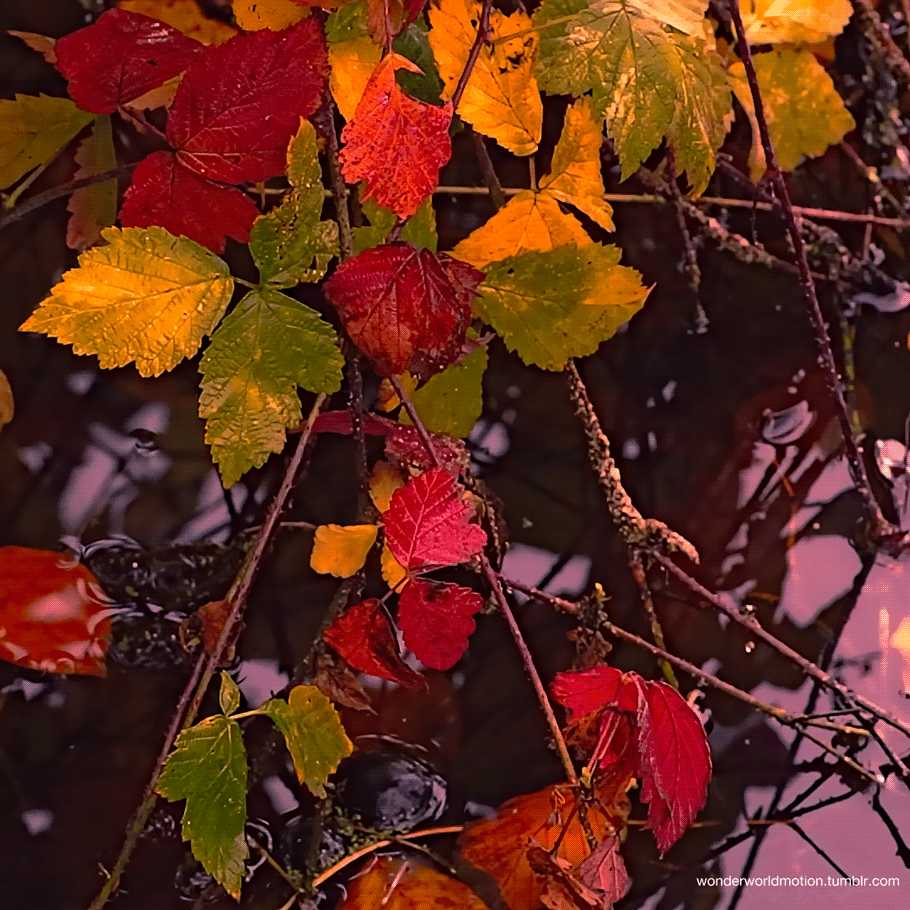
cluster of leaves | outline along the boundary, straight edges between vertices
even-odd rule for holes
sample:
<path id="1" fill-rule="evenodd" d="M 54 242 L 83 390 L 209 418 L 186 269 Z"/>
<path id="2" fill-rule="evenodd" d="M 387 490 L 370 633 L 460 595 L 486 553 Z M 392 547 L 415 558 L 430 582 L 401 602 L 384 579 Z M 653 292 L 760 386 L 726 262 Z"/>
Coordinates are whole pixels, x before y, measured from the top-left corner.
<path id="1" fill-rule="evenodd" d="M 435 461 L 405 415 L 396 421 L 368 414 L 366 432 L 385 436 L 387 461 L 376 464 L 369 487 L 380 521 L 317 529 L 311 567 L 343 578 L 358 572 L 382 534 L 382 575 L 398 599 L 397 626 L 408 649 L 426 666 L 446 670 L 462 657 L 484 598 L 472 589 L 429 579 L 429 572 L 480 558 L 487 536 L 476 522 L 477 503 L 458 482 L 468 462 L 462 443 L 479 412 L 486 353 L 478 340 L 484 323 L 527 364 L 551 371 L 594 351 L 640 309 L 649 293 L 637 272 L 620 264 L 621 249 L 592 239 L 614 228 L 600 167 L 604 130 L 627 178 L 664 142 L 696 195 L 708 184 L 738 98 L 753 124 L 752 174 L 765 170 L 743 66 L 714 32 L 705 0 L 545 0 L 533 15 L 493 11 L 475 59 L 482 4 L 468 0 L 437 0 L 424 12 L 424 0 L 352 0 L 344 5 L 297 0 L 233 3 L 238 30 L 194 18 L 180 3 L 126 0 L 91 25 L 59 40 L 20 34 L 68 80 L 70 98 L 23 97 L 0 102 L 0 188 L 26 181 L 84 131 L 76 155 L 80 178 L 116 168 L 113 114 L 158 137 L 164 147 L 138 162 L 118 214 L 115 179 L 82 187 L 72 196 L 68 241 L 83 254 L 21 329 L 51 335 L 108 368 L 134 364 L 141 375 L 156 376 L 201 351 L 200 411 L 212 453 L 226 487 L 281 448 L 302 417 L 298 390 L 330 394 L 341 389 L 343 361 L 332 319 L 287 293 L 318 281 L 341 328 L 380 377 L 397 377 L 431 437 Z M 627 878 L 618 852 L 628 816 L 627 791 L 638 778 L 660 850 L 676 842 L 705 801 L 711 759 L 699 719 L 674 689 L 605 667 L 559 676 L 552 693 L 571 712 L 570 738 L 587 760 L 584 794 L 554 787 L 513 801 L 461 838 L 464 857 L 495 877 L 508 907 L 607 905 L 623 893 Z M 842 138 L 853 122 L 809 45 L 840 33 L 851 13 L 848 0 L 803 5 L 741 0 L 750 42 L 772 47 L 754 56 L 771 132 L 785 170 Z M 236 713 L 240 696 L 223 676 L 221 714 L 183 732 L 157 786 L 163 796 L 188 799 L 182 830 L 202 864 L 236 897 L 243 872 L 246 764 Z M 438 252 L 431 198 L 450 153 L 454 115 L 516 156 L 532 156 L 540 148 L 543 113 L 542 93 L 572 96 L 547 173 L 447 253 Z M 283 732 L 300 779 L 318 795 L 327 776 L 350 747 L 331 706 L 316 689 L 300 687 L 255 711 L 270 716 Z M 411 687 L 423 677 L 404 661 L 385 602 L 370 598 L 349 608 L 323 635 L 324 642 L 355 670 Z M 325 219 L 321 153 L 331 118 L 330 97 L 346 121 L 336 164 L 345 182 L 359 185 L 365 224 L 344 237 L 336 220 Z M 260 279 L 229 311 L 236 284 L 221 254 L 228 238 L 247 244 Z M 406 874 L 383 862 L 355 886 L 382 892 L 393 875 L 397 897 L 426 885 L 426 869 Z M 62 671 L 59 662 L 9 638 L 5 651 L 14 659 Z M 99 648 L 84 638 L 86 663 L 73 659 L 69 672 L 97 672 Z M 316 431 L 352 432 L 350 414 L 325 414 Z M 263 213 L 252 196 L 267 197 L 265 181 L 282 196 Z M 323 279 L 341 249 L 351 253 Z M 76 568 L 75 591 L 91 584 Z M 328 16 L 309 14 L 316 4 L 335 10 Z M 156 128 L 143 112 L 160 109 Z M 321 109 L 320 133 L 308 118 Z"/>

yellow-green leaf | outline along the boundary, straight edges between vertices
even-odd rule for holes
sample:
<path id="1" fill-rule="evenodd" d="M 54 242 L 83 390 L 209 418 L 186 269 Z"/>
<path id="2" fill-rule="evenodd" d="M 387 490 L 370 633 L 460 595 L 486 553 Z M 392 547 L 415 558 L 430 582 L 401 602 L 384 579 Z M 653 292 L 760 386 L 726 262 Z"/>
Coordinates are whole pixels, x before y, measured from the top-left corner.
<path id="1" fill-rule="evenodd" d="M 313 570 L 322 574 L 330 574 L 340 578 L 347 578 L 355 574 L 365 563 L 367 556 L 377 537 L 378 529 L 376 525 L 360 525 L 344 526 L 331 524 L 318 526 L 315 531 L 314 544 L 309 564 Z"/>
<path id="2" fill-rule="evenodd" d="M 483 319 L 496 330 L 510 350 L 517 352 L 523 361 L 550 370 L 561 370 L 569 359 L 593 353 L 601 343 L 609 338 L 640 309 L 648 293 L 636 271 L 618 264 L 621 252 L 617 247 L 591 244 L 582 247 L 566 246 L 543 252 L 525 252 L 491 266 L 479 290 L 480 296 L 475 302 L 475 307 Z"/>
<path id="3" fill-rule="evenodd" d="M 203 866 L 235 899 L 239 899 L 248 851 L 245 838 L 247 762 L 239 724 L 226 716 L 218 715 L 206 719 L 180 734 L 155 787 L 157 793 L 172 801 L 187 800 L 182 822 L 182 839 L 189 841 L 193 855 Z"/>
<path id="4" fill-rule="evenodd" d="M 361 203 L 362 213 L 370 223 L 353 229 L 353 252 L 356 254 L 366 249 L 383 243 L 397 221 L 397 216 L 390 210 L 377 205 L 373 199 L 366 199 Z M 435 214 L 432 203 L 432 197 L 428 197 L 405 224 L 401 232 L 400 239 L 435 252 L 438 245 L 438 236 L 436 228 Z"/>
<path id="5" fill-rule="evenodd" d="M 271 453 L 283 449 L 287 429 L 298 424 L 302 414 L 296 386 L 300 385 L 310 391 L 332 393 L 340 387 L 343 359 L 337 347 L 334 329 L 315 311 L 279 292 L 263 286 L 248 294 L 217 329 L 199 367 L 203 376 L 199 408 L 200 416 L 207 418 L 206 438 L 226 486 L 231 486 L 249 468 L 262 465 Z"/>
<path id="6" fill-rule="evenodd" d="M 493 42 L 505 39 L 501 44 L 486 44 L 481 49 L 458 107 L 458 115 L 482 134 L 492 137 L 502 146 L 517 155 L 528 155 L 536 151 L 541 138 L 542 122 L 542 102 L 533 71 L 538 49 L 538 35 L 531 30 L 531 19 L 525 12 L 516 12 L 508 16 L 494 9 L 490 15 L 491 38 Z M 446 97 L 450 98 L 460 78 L 476 37 L 481 5 L 473 0 L 440 0 L 440 6 L 430 6 L 428 13 L 431 25 L 429 39 L 445 88 Z"/>
<path id="7" fill-rule="evenodd" d="M 240 703 L 240 692 L 235 682 L 226 671 L 221 671 L 221 678 L 219 696 L 219 703 L 222 711 L 226 716 L 236 712 Z"/>
<path id="8" fill-rule="evenodd" d="M 567 110 L 561 135 L 554 150 L 550 173 L 540 181 L 540 186 L 560 201 L 573 205 L 606 230 L 613 231 L 612 208 L 604 198 L 605 191 L 601 171 L 602 128 L 587 98 L 581 98 Z"/>
<path id="9" fill-rule="evenodd" d="M 204 336 L 210 333 L 223 315 L 234 288 L 226 263 L 205 248 L 187 238 L 177 238 L 158 226 L 148 228 L 106 229 L 101 232 L 108 245 L 93 248 L 80 255 L 78 267 L 67 272 L 20 330 L 41 332 L 73 346 L 75 354 L 97 354 L 101 368 L 114 368 L 134 362 L 141 376 L 156 376 L 196 353 Z"/>
<path id="10" fill-rule="evenodd" d="M 77 189 L 72 194 L 67 207 L 71 215 L 68 223 L 66 242 L 70 248 L 81 250 L 99 243 L 101 230 L 114 224 L 117 216 L 117 180 L 109 180 Z M 103 173 L 116 167 L 116 159 L 112 136 L 111 119 L 109 115 L 99 115 L 95 120 L 90 134 L 80 142 L 75 158 L 79 168 L 74 176 L 81 178 Z"/>
<path id="11" fill-rule="evenodd" d="M 810 52 L 784 48 L 752 56 L 770 135 L 782 171 L 792 171 L 803 158 L 821 155 L 830 145 L 840 141 L 856 124 L 838 94 L 830 77 Z M 752 148 L 750 154 L 750 169 L 754 180 L 758 179 L 767 169 L 750 90 L 742 64 L 738 62 L 730 67 L 731 83 L 738 99 L 746 111 L 752 126 Z"/>
<path id="12" fill-rule="evenodd" d="M 0 189 L 8 187 L 29 171 L 49 161 L 83 129 L 94 119 L 95 115 L 80 109 L 69 98 L 17 95 L 15 100 L 0 100 Z"/>
<path id="13" fill-rule="evenodd" d="M 489 220 L 457 245 L 452 255 L 483 270 L 488 264 L 524 251 L 535 250 L 548 250 L 568 244 L 585 245 L 592 242 L 578 220 L 562 211 L 555 198 L 546 191 L 539 193 L 524 191 L 515 196 Z"/>
<path id="14" fill-rule="evenodd" d="M 354 113 L 369 79 L 381 59 L 383 50 L 368 37 L 360 36 L 334 43 L 329 41 L 328 52 L 330 67 L 330 90 L 340 112 L 346 121 L 353 119 Z"/>
<path id="15" fill-rule="evenodd" d="M 841 33 L 854 11 L 850 0 L 740 0 L 740 9 L 748 41 L 751 45 L 783 43 L 817 43 Z"/>
<path id="16" fill-rule="evenodd" d="M 352 744 L 345 733 L 335 708 L 326 696 L 315 686 L 298 686 L 291 690 L 288 702 L 274 699 L 261 706 L 259 712 L 268 715 L 283 734 L 299 780 L 318 798 L 326 797 L 324 785 L 329 775 L 333 773 L 341 760 L 352 752 Z"/>

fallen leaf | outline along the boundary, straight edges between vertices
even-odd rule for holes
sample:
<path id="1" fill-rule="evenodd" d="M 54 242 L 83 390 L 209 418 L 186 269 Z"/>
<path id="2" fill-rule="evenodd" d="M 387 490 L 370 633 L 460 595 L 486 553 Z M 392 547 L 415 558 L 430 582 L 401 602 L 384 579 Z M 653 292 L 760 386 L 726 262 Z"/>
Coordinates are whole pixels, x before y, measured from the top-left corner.
<path id="1" fill-rule="evenodd" d="M 363 525 L 341 526 L 334 524 L 318 526 L 315 531 L 314 544 L 310 559 L 310 565 L 313 570 L 322 574 L 330 574 L 340 578 L 349 578 L 362 568 L 369 552 L 377 538 L 378 528 L 374 525 Z"/>
<path id="2" fill-rule="evenodd" d="M 393 53 L 386 56 L 375 69 L 363 93 L 353 118 L 344 128 L 341 139 L 345 144 L 339 156 L 345 180 L 350 183 L 366 180 L 366 192 L 364 196 L 393 211 L 402 218 L 409 218 L 437 186 L 439 169 L 451 156 L 449 133 L 451 105 L 439 108 L 409 97 L 397 86 L 395 72 L 402 69 L 412 72 L 421 72 L 419 67 L 400 55 Z"/>
<path id="3" fill-rule="evenodd" d="M 197 0 L 118 0 L 117 4 L 119 8 L 142 14 L 169 24 L 184 34 L 206 45 L 224 43 L 236 34 L 236 29 L 216 19 L 210 18 L 204 15 Z"/>
<path id="4" fill-rule="evenodd" d="M 69 248 L 81 250 L 100 242 L 102 229 L 113 225 L 117 217 L 117 181 L 115 179 L 76 189 L 71 195 L 67 208 L 71 215 L 67 227 L 66 243 Z M 117 167 L 112 135 L 111 122 L 109 115 L 99 115 L 95 120 L 90 134 L 80 142 L 75 157 L 78 168 L 74 177 L 78 179 L 104 173 Z"/>

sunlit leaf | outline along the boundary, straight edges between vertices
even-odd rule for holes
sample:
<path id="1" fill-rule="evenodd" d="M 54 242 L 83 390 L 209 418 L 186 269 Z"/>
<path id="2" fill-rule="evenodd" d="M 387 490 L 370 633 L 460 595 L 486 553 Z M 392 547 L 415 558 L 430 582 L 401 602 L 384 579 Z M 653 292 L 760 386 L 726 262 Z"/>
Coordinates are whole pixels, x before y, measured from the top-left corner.
<path id="1" fill-rule="evenodd" d="M 582 247 L 565 246 L 546 252 L 522 253 L 492 265 L 479 289 L 480 296 L 474 305 L 481 317 L 497 331 L 509 349 L 517 352 L 524 362 L 552 370 L 562 370 L 569 358 L 592 354 L 602 342 L 608 339 L 641 308 L 648 293 L 637 272 L 619 264 L 621 252 L 617 247 L 590 244 Z"/>
<path id="2" fill-rule="evenodd" d="M 283 734 L 299 780 L 318 798 L 325 798 L 324 785 L 329 775 L 333 773 L 341 760 L 352 752 L 353 748 L 330 701 L 315 686 L 297 686 L 291 690 L 288 701 L 273 699 L 258 708 L 259 712 L 268 715 Z"/>
<path id="3" fill-rule="evenodd" d="M 277 291 L 262 287 L 249 293 L 217 329 L 199 367 L 203 376 L 199 407 L 200 416 L 207 418 L 206 442 L 211 445 L 213 459 L 218 463 L 225 486 L 230 486 L 251 467 L 262 465 L 270 454 L 284 448 L 287 429 L 300 423 L 301 409 L 296 386 L 300 385 L 312 392 L 335 392 L 340 386 L 343 359 L 337 347 L 335 331 L 314 310 Z"/>
<path id="4" fill-rule="evenodd" d="M 330 80 L 331 92 L 341 114 L 347 122 L 352 120 L 367 84 L 380 61 L 382 54 L 381 48 L 368 37 L 360 36 L 337 42 L 328 42 L 328 56 L 331 69 Z"/>
<path id="5" fill-rule="evenodd" d="M 222 22 L 204 15 L 197 0 L 118 0 L 117 4 L 119 8 L 142 14 L 169 24 L 181 32 L 204 44 L 222 44 L 236 34 L 236 30 Z"/>
<path id="6" fill-rule="evenodd" d="M 781 169 L 786 172 L 795 169 L 803 158 L 819 156 L 832 144 L 839 142 L 856 125 L 837 92 L 832 80 L 814 56 L 808 51 L 785 48 L 752 56 L 772 143 Z M 736 62 L 730 68 L 731 86 L 746 111 L 752 127 L 752 146 L 750 156 L 750 169 L 753 179 L 759 179 L 767 168 L 751 94 L 742 63 Z"/>
<path id="7" fill-rule="evenodd" d="M 751 45 L 783 43 L 816 43 L 841 33 L 853 13 L 853 7 L 850 0 L 740 0 L 740 9 L 747 37 Z"/>
<path id="8" fill-rule="evenodd" d="M 204 335 L 209 334 L 222 317 L 233 290 L 233 281 L 224 262 L 196 243 L 170 235 L 160 227 L 123 229 L 108 228 L 101 232 L 108 245 L 90 249 L 79 256 L 79 267 L 68 271 L 19 330 L 45 333 L 72 347 L 76 354 L 97 354 L 101 368 L 113 368 L 134 362 L 141 376 L 155 376 L 176 366 L 181 360 L 196 353 Z"/>
<path id="9" fill-rule="evenodd" d="M 73 249 L 81 250 L 100 242 L 102 229 L 113 225 L 117 216 L 117 181 L 116 179 L 79 188 L 73 192 L 67 207 L 71 215 L 68 223 L 66 240 L 67 246 Z M 90 134 L 80 142 L 74 159 L 79 166 L 75 175 L 76 179 L 92 176 L 109 171 L 116 167 L 116 159 L 112 136 L 111 121 L 109 115 L 101 115 L 96 118 Z"/>
<path id="10" fill-rule="evenodd" d="M 318 526 L 315 531 L 314 544 L 310 559 L 310 565 L 313 570 L 322 574 L 330 574 L 342 578 L 350 577 L 362 568 L 369 552 L 376 540 L 378 529 L 376 525 L 360 525 L 342 526 L 330 524 Z"/>
<path id="11" fill-rule="evenodd" d="M 299 3 L 294 0 L 234 0 L 232 8 L 238 28 L 251 31 L 262 29 L 277 31 L 287 28 L 299 22 L 309 14 L 309 4 Z"/>
<path id="12" fill-rule="evenodd" d="M 541 137 L 543 113 L 541 97 L 533 73 L 538 47 L 538 35 L 531 28 L 531 20 L 527 13 L 518 11 L 508 16 L 494 8 L 490 16 L 490 42 L 482 47 L 458 107 L 458 115 L 481 133 L 491 137 L 515 155 L 529 155 L 537 149 Z M 431 25 L 429 39 L 446 91 L 446 97 L 451 97 L 460 78 L 477 33 L 481 4 L 475 0 L 441 0 L 439 6 L 431 6 L 428 12 Z M 522 33 L 511 40 L 509 35 Z"/>
<path id="13" fill-rule="evenodd" d="M 219 714 L 208 718 L 180 734 L 155 787 L 157 793 L 172 801 L 187 800 L 182 822 L 182 839 L 189 841 L 193 855 L 227 892 L 238 900 L 249 850 L 245 839 L 247 762 L 239 723 Z"/>
<path id="14" fill-rule="evenodd" d="M 91 113 L 81 110 L 69 99 L 38 96 L 17 95 L 15 100 L 0 99 L 0 190 L 11 185 L 29 171 L 49 161 L 95 118 Z"/>
<path id="15" fill-rule="evenodd" d="M 111 604 L 103 595 L 93 573 L 62 553 L 10 546 L 0 548 L 0 658 L 22 667 L 54 673 L 105 675 L 105 654 L 109 643 Z M 4 423 L 3 414 L 12 415 L 12 397 L 6 378 L 0 372 L 0 427 Z"/>

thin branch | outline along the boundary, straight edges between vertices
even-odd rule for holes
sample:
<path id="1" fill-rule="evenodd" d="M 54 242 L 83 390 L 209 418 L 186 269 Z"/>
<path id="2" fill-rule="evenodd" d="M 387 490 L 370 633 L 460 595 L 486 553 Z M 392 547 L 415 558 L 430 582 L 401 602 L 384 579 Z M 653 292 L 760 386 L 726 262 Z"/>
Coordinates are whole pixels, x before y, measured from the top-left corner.
<path id="1" fill-rule="evenodd" d="M 433 463 L 436 467 L 440 466 L 439 456 L 434 447 L 429 434 L 419 416 L 410 398 L 397 377 L 391 376 L 390 383 L 401 401 L 413 425 L 417 431 Z"/>
<path id="2" fill-rule="evenodd" d="M 482 136 L 472 129 L 472 139 L 478 164 L 486 187 L 477 189 L 486 189 L 494 205 L 498 209 L 502 208 L 506 203 L 504 192 L 494 168 Z"/>
<path id="3" fill-rule="evenodd" d="M 634 579 L 639 588 L 640 595 L 648 615 L 655 644 L 661 651 L 666 652 L 667 650 L 662 628 L 656 612 L 641 557 L 639 551 L 632 551 L 630 563 Z M 679 690 L 679 685 L 670 663 L 662 657 L 658 659 L 665 678 L 672 687 Z"/>
<path id="4" fill-rule="evenodd" d="M 313 117 L 314 122 L 325 140 L 331 186 L 340 238 L 340 256 L 343 261 L 353 255 L 353 238 L 348 207 L 348 190 L 341 172 L 339 161 L 339 144 L 334 122 L 334 105 L 327 92 L 322 104 Z"/>
<path id="5" fill-rule="evenodd" d="M 490 28 L 489 23 L 492 6 L 492 0 L 483 0 L 477 29 L 477 33 L 466 60 L 465 65 L 451 98 L 452 110 L 452 116 L 454 117 L 477 59 L 484 44 L 488 42 L 490 37 Z"/>

